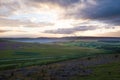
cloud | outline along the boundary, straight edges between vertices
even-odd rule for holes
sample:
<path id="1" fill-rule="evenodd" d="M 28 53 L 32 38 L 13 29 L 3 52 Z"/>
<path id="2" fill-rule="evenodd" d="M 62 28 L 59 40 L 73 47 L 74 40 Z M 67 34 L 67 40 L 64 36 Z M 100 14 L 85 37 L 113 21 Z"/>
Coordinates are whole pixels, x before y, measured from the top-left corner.
<path id="1" fill-rule="evenodd" d="M 60 29 L 62 28 L 55 30 L 48 30 L 44 31 L 44 33 L 48 33 L 57 34 L 70 34 L 74 33 L 78 31 L 82 31 L 95 30 L 97 28 L 94 26 L 76 26 L 78 27 L 68 28 L 65 29 L 65 28 Z"/>
<path id="2" fill-rule="evenodd" d="M 104 19 L 111 18 L 115 18 L 119 16 L 120 18 L 120 4 L 119 6 L 120 2 L 119 0 L 114 1 L 112 0 L 96 0 L 97 4 L 98 5 L 93 6 L 89 6 L 89 7 L 81 11 L 86 14 L 84 15 L 89 18 L 95 19 L 99 19 L 103 18 Z"/>
<path id="3" fill-rule="evenodd" d="M 60 6 L 63 7 L 67 7 L 74 4 L 79 2 L 81 0 L 30 0 L 32 4 L 33 3 L 39 4 L 42 3 L 47 3 L 55 5 L 55 4 Z"/>
<path id="4" fill-rule="evenodd" d="M 120 17 L 120 2 L 119 0 L 113 1 L 115 0 L 11 0 L 7 1 L 5 0 L 1 0 L 0 3 L 0 16 L 5 15 L 11 14 L 15 12 L 17 10 L 19 10 L 24 9 L 29 7 L 30 8 L 34 8 L 32 7 L 39 8 L 41 7 L 36 5 L 44 4 L 48 4 L 46 5 L 50 6 L 49 4 L 55 5 L 54 4 L 61 6 L 64 10 L 65 8 L 65 15 L 70 16 L 68 17 L 72 16 L 76 18 L 83 18 L 87 19 L 85 18 L 92 19 L 104 19 L 113 18 Z"/>
<path id="5" fill-rule="evenodd" d="M 0 33 L 8 32 L 10 30 L 0 30 Z"/>
<path id="6" fill-rule="evenodd" d="M 0 17 L 6 17 L 10 15 L 17 13 L 15 12 L 22 10 L 20 11 L 25 10 L 27 11 L 32 8 L 36 8 L 40 9 L 41 7 L 41 3 L 42 5 L 45 4 L 51 6 L 48 4 L 54 5 L 54 7 L 57 5 L 65 8 L 66 7 L 67 7 L 76 3 L 80 1 L 78 0 L 0 0 Z"/>
<path id="7" fill-rule="evenodd" d="M 0 17 L 6 17 L 14 13 L 14 11 L 15 11 L 21 8 L 21 6 L 18 1 L 19 1 L 21 0 L 16 1 L 18 0 L 0 0 Z"/>
<path id="8" fill-rule="evenodd" d="M 0 18 L 0 27 L 9 27 L 7 26 L 14 27 L 18 27 L 21 23 L 21 25 L 25 23 L 23 22 L 21 22 L 17 20 L 13 20 Z"/>
<path id="9" fill-rule="evenodd" d="M 73 9 L 68 9 L 66 12 L 65 16 L 69 17 L 68 18 L 72 17 L 73 18 L 78 19 L 82 18 L 83 19 L 98 20 L 102 22 L 104 22 L 110 24 L 115 24 L 120 25 L 119 23 L 120 19 L 120 7 L 119 3 L 120 5 L 120 0 L 115 0 L 117 1 L 112 0 L 91 0 L 92 1 L 94 1 L 95 4 L 91 4 L 91 3 L 90 0 L 85 0 L 84 1 L 83 3 L 76 4 L 75 9 L 76 9 L 75 11 L 73 7 Z M 84 7 L 78 7 L 78 5 L 84 5 Z"/>
<path id="10" fill-rule="evenodd" d="M 32 32 L 37 32 L 37 28 L 38 30 L 39 33 L 39 30 L 49 34 L 49 33 L 62 35 L 67 34 L 65 35 L 73 34 L 80 31 L 84 32 L 86 31 L 90 31 L 98 29 L 105 29 L 106 31 L 110 29 L 114 29 L 113 30 L 118 27 L 120 27 L 120 0 L 0 0 L 0 28 L 3 29 L 10 30 L 10 29 L 7 29 L 8 26 L 12 30 L 14 27 L 25 27 L 20 29 L 28 29 L 25 31 Z M 57 30 L 50 30 L 51 28 Z M 1 30 L 0 32 L 6 32 Z M 33 29 L 34 26 L 36 29 Z M 69 28 L 69 27 L 73 27 L 74 28 Z M 18 32 L 20 31 L 15 31 Z"/>
<path id="11" fill-rule="evenodd" d="M 29 21 L 25 21 L 15 20 L 6 19 L 0 18 L 0 27 L 21 27 L 19 26 L 28 27 L 42 27 L 55 25 L 53 23 L 43 22 L 38 23 L 34 23 Z"/>
<path id="12" fill-rule="evenodd" d="M 26 25 L 25 27 L 42 27 L 49 26 L 53 26 L 55 24 L 53 23 L 41 22 L 37 23 L 31 23 Z"/>

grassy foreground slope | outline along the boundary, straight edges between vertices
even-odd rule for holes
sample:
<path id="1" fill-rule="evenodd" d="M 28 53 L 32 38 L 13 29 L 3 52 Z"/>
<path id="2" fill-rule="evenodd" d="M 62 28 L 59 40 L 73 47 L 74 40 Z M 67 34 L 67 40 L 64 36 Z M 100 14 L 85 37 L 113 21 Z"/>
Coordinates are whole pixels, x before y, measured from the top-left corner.
<path id="1" fill-rule="evenodd" d="M 115 62 L 113 63 L 112 63 L 100 65 L 93 67 L 89 67 L 89 69 L 92 69 L 93 73 L 89 75 L 85 76 L 78 75 L 71 78 L 70 80 L 119 80 L 120 78 L 120 63 L 119 62 Z"/>
<path id="2" fill-rule="evenodd" d="M 101 54 L 103 55 L 99 54 L 101 55 L 96 55 L 88 57 L 85 57 L 78 59 L 69 60 L 56 63 L 44 65 L 38 66 L 32 66 L 18 69 L 3 71 L 0 72 L 0 79 L 3 80 L 119 80 L 120 78 L 120 74 L 119 76 L 120 70 L 120 55 L 118 54 Z"/>

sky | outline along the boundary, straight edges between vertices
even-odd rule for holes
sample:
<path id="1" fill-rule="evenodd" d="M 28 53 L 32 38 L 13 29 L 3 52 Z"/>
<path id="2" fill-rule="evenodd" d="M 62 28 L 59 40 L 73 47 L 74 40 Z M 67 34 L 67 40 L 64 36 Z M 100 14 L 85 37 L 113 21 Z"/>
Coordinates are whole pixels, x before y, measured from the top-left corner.
<path id="1" fill-rule="evenodd" d="M 120 0 L 0 0 L 0 37 L 29 37 L 33 38 L 40 37 L 60 37 L 79 36 L 94 36 L 113 37 L 120 37 Z"/>

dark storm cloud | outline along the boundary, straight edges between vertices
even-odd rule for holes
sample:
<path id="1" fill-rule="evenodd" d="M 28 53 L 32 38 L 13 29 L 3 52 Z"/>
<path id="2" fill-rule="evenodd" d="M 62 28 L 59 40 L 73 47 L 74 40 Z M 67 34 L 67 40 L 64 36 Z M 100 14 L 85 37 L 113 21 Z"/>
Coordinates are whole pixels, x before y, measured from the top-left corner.
<path id="1" fill-rule="evenodd" d="M 120 25 L 119 20 L 120 22 L 120 0 L 93 0 L 97 3 L 94 5 L 92 5 L 87 2 L 89 0 L 87 0 L 83 3 L 85 6 L 85 7 L 81 9 L 82 8 L 78 8 L 76 11 L 72 10 L 74 11 L 69 13 L 69 10 L 68 13 L 65 14 L 70 17 L 70 16 L 74 16 L 73 17 L 78 19 L 81 18 L 87 19 L 98 20 L 103 22 L 107 22 L 109 25 L 109 23 L 114 24 Z"/>
<path id="2" fill-rule="evenodd" d="M 107 23 L 113 25 L 111 26 L 118 25 L 119 27 L 120 23 L 120 17 L 118 17 L 114 18 L 106 19 L 102 20 L 102 22 Z"/>
<path id="3" fill-rule="evenodd" d="M 47 30 L 43 33 L 47 33 L 60 34 L 71 34 L 78 31 L 82 31 L 95 30 L 97 28 L 94 26 L 76 26 L 78 27 L 69 28 L 65 29 L 63 28 L 55 30 Z"/>
<path id="4" fill-rule="evenodd" d="M 99 19 L 104 18 L 102 19 L 107 18 L 111 18 L 120 17 L 120 0 L 95 0 L 97 1 L 97 5 L 93 6 L 87 8 L 82 11 L 85 15 L 86 17 L 95 19 Z"/>

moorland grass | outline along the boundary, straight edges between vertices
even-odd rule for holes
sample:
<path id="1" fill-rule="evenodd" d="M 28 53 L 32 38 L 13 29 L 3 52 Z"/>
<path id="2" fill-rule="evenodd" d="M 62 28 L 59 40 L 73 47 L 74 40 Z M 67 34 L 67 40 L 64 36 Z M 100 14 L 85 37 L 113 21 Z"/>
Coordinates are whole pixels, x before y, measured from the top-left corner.
<path id="1" fill-rule="evenodd" d="M 87 76 L 75 76 L 69 80 L 119 80 L 120 78 L 120 63 L 119 62 L 115 62 L 113 63 L 105 64 L 92 67 L 87 68 L 90 69 L 92 69 L 93 73 Z"/>
<path id="2" fill-rule="evenodd" d="M 9 69 L 9 66 L 12 70 L 12 67 L 10 66 L 14 66 L 13 69 L 16 68 L 24 67 L 28 66 L 37 65 L 47 64 L 61 61 L 73 59 L 82 57 L 95 55 L 100 54 L 108 54 L 112 53 L 111 51 L 100 48 L 101 49 L 97 48 L 94 48 L 93 46 L 99 45 L 98 46 L 100 45 L 95 41 L 94 43 L 88 42 L 90 41 L 86 42 L 86 43 L 88 47 L 87 47 L 79 46 L 82 44 L 83 46 L 83 42 L 72 42 L 62 43 L 62 45 L 58 43 L 59 44 L 46 44 L 30 43 L 17 42 L 11 41 L 3 41 L 1 42 L 4 47 L 4 49 L 0 49 L 0 70 L 4 70 Z M 93 47 L 89 47 L 92 43 L 93 45 L 91 46 Z M 101 45 L 103 45 L 104 44 L 99 44 Z M 5 43 L 5 47 L 4 45 Z M 75 45 L 76 44 L 78 45 Z"/>

